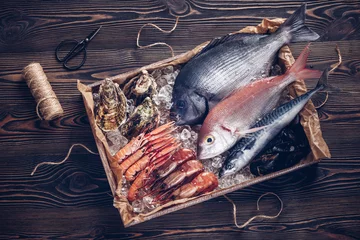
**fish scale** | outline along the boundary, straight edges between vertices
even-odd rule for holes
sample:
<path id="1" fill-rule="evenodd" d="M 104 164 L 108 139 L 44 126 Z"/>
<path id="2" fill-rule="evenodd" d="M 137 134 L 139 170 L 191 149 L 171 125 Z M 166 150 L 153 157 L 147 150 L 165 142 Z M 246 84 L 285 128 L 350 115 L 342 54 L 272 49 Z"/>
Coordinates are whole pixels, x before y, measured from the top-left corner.
<path id="1" fill-rule="evenodd" d="M 259 78 L 270 68 L 274 54 L 277 50 L 276 46 L 271 49 L 275 49 L 275 51 L 267 52 L 265 54 L 260 54 L 263 45 L 259 45 L 255 47 L 250 46 L 246 48 L 235 48 L 231 46 L 224 46 L 224 48 L 229 47 L 228 54 L 224 54 L 220 59 L 213 59 L 209 60 L 205 57 L 198 68 L 205 69 L 199 72 L 207 79 L 203 81 L 204 89 L 211 93 L 217 92 L 216 99 L 221 99 L 227 96 L 234 88 L 238 88 L 248 83 L 252 80 Z M 212 86 L 214 82 L 220 75 L 223 79 L 223 81 L 227 83 L 225 86 L 221 85 Z M 221 62 L 216 69 L 203 66 L 207 62 L 211 63 L 207 66 L 211 66 L 214 60 L 220 61 Z M 249 63 L 245 66 L 239 66 L 239 58 L 243 59 L 243 62 Z M 223 51 L 223 47 L 221 45 L 219 51 Z M 248 49 L 252 48 L 251 53 Z M 253 65 L 257 65 L 256 69 Z M 230 43 L 233 45 L 237 43 Z M 240 78 L 243 81 L 239 81 Z"/>

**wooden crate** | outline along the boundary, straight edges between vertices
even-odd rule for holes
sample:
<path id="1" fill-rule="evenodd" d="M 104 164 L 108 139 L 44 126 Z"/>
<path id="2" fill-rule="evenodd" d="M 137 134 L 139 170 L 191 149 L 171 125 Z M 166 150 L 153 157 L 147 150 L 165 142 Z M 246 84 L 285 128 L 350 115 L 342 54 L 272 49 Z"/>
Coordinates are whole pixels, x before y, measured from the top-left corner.
<path id="1" fill-rule="evenodd" d="M 298 164 L 292 167 L 264 176 L 257 177 L 226 189 L 218 190 L 200 196 L 187 199 L 183 199 L 167 204 L 164 208 L 155 210 L 147 214 L 138 214 L 132 213 L 130 204 L 124 198 L 119 200 L 115 197 L 115 193 L 117 186 L 117 180 L 109 165 L 108 159 L 109 156 L 107 143 L 105 137 L 100 129 L 96 126 L 94 115 L 94 104 L 92 98 L 92 94 L 93 90 L 98 88 L 103 81 L 100 81 L 86 86 L 78 81 L 78 90 L 82 93 L 86 110 L 102 163 L 104 167 L 110 187 L 114 197 L 114 206 L 118 209 L 123 222 L 124 226 L 128 227 L 168 213 L 176 211 L 228 193 L 289 173 L 301 168 L 314 164 L 324 158 L 329 158 L 330 154 L 329 150 L 322 136 L 319 120 L 316 110 L 311 100 L 300 113 L 301 119 L 301 123 L 307 136 L 311 150 L 310 154 Z M 176 65 L 185 63 L 203 48 L 208 42 L 206 42 L 183 54 L 164 60 L 118 75 L 109 78 L 115 82 L 121 84 L 135 76 L 143 70 L 149 71 L 169 65 Z M 254 27 L 248 27 L 239 31 L 240 32 L 262 33 L 275 31 L 285 19 L 276 19 L 272 20 L 264 19 L 262 23 Z M 291 66 L 294 61 L 290 49 L 286 46 L 279 51 L 279 59 L 280 63 L 287 67 Z M 288 87 L 289 93 L 294 97 L 304 94 L 307 90 L 305 84 L 302 80 L 298 80 Z"/>

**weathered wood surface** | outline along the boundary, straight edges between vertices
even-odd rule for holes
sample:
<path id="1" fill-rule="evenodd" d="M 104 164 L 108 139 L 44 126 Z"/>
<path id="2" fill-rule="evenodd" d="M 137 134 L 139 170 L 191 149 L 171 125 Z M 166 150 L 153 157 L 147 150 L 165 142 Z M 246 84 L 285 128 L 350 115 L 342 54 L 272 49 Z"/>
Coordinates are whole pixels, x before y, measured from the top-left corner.
<path id="1" fill-rule="evenodd" d="M 341 90 L 330 94 L 329 102 L 319 111 L 324 136 L 334 157 L 309 168 L 228 195 L 238 204 L 238 221 L 243 222 L 256 213 L 256 200 L 262 193 L 270 191 L 277 193 L 284 202 L 285 208 L 280 217 L 273 220 L 255 221 L 241 231 L 233 226 L 231 204 L 222 197 L 173 213 L 127 229 L 123 229 L 117 210 L 112 207 L 112 199 L 106 177 L 99 158 L 77 149 L 64 165 L 53 167 L 43 167 L 31 178 L 30 173 L 38 162 L 62 160 L 70 145 L 79 142 L 96 149 L 80 95 L 76 89 L 76 79 L 91 83 L 103 78 L 121 73 L 171 56 L 165 47 L 142 50 L 135 49 L 136 34 L 141 25 L 148 22 L 153 22 L 169 30 L 175 20 L 162 1 L 41 1 L 10 0 L 0 2 L 0 215 L 0 238 L 116 238 L 133 239 L 142 237 L 168 239 L 238 239 L 360 239 L 360 84 L 360 0 L 326 0 L 308 1 L 308 25 L 322 36 L 321 41 L 312 44 L 309 63 L 319 70 L 337 61 L 334 46 L 339 44 L 343 57 L 343 65 L 330 77 L 329 82 Z M 213 37 L 237 30 L 245 26 L 258 24 L 263 17 L 287 17 L 302 1 L 205 1 L 195 0 L 186 2 L 173 0 L 164 2 L 172 8 L 172 14 L 183 16 L 176 31 L 168 35 L 147 28 L 142 35 L 142 45 L 157 41 L 165 41 L 172 45 L 176 53 L 181 53 Z M 32 61 L 41 62 L 65 110 L 64 118 L 44 123 L 36 118 L 35 103 L 21 75 L 21 69 Z M 54 49 L 60 40 L 70 38 L 80 39 L 100 25 L 104 26 L 89 46 L 87 62 L 82 69 L 74 72 L 65 71 L 54 59 Z M 270 197 L 261 202 L 261 213 L 277 213 L 278 203 Z M 304 43 L 290 45 L 295 56 L 299 55 Z"/>

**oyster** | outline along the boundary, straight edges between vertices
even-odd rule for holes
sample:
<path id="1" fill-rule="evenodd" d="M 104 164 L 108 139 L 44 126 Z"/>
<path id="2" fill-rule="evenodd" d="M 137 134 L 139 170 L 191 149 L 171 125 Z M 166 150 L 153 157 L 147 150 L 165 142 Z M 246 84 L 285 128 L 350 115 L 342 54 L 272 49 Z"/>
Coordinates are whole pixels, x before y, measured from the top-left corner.
<path id="1" fill-rule="evenodd" d="M 157 95 L 155 80 L 152 75 L 151 75 L 145 70 L 143 70 L 140 75 L 137 76 L 128 81 L 125 85 L 123 89 L 125 96 L 129 99 L 133 99 L 136 106 L 142 103 L 145 98 L 148 97 L 152 98 L 156 93 Z"/>
<path id="2" fill-rule="evenodd" d="M 120 126 L 125 123 L 126 119 L 127 102 L 126 98 L 124 94 L 117 83 L 115 83 L 109 79 L 105 79 L 104 83 L 100 86 L 99 91 L 99 95 L 100 99 L 95 109 L 95 115 L 96 124 L 104 131 L 109 131 L 116 130 Z"/>
<path id="3" fill-rule="evenodd" d="M 136 107 L 134 111 L 130 116 L 128 120 L 125 124 L 121 126 L 121 133 L 129 139 L 135 137 L 144 132 L 150 131 L 157 127 L 160 117 L 159 111 L 155 105 L 149 97 L 146 97 L 140 105 Z"/>

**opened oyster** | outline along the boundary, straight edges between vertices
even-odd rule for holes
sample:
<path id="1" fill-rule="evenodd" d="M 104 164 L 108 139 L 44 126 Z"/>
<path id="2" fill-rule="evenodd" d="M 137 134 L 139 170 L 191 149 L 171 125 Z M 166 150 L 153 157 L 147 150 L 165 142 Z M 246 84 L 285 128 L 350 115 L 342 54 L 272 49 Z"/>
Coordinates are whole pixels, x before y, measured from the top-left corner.
<path id="1" fill-rule="evenodd" d="M 140 105 L 136 107 L 134 111 L 131 115 L 128 120 L 121 128 L 121 133 L 129 139 L 135 137 L 144 132 L 148 132 L 157 127 L 160 117 L 159 111 L 155 105 L 149 97 L 146 97 Z"/>
<path id="2" fill-rule="evenodd" d="M 115 83 L 109 79 L 105 79 L 103 84 L 99 87 L 99 99 L 95 106 L 96 124 L 104 131 L 109 131 L 116 130 L 120 126 L 125 123 L 126 119 L 126 113 L 127 105 L 126 98 L 124 94 L 117 83 Z"/>
<path id="3" fill-rule="evenodd" d="M 136 106 L 142 103 L 146 97 L 150 97 L 151 99 L 156 93 L 157 95 L 155 79 L 145 70 L 143 70 L 140 75 L 137 76 L 133 78 L 126 84 L 125 85 L 123 89 L 125 96 L 129 99 L 133 99 Z"/>

